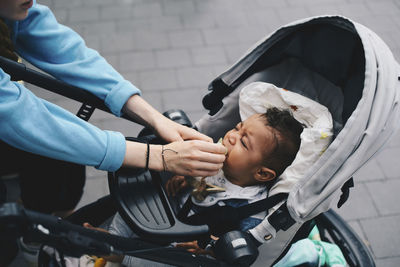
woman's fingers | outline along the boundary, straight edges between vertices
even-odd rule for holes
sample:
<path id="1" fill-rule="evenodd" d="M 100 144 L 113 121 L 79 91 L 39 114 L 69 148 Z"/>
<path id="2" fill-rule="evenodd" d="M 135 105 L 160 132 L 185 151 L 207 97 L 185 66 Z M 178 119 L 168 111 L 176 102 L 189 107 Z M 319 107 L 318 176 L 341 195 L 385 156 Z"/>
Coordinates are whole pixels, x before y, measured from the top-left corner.
<path id="1" fill-rule="evenodd" d="M 165 146 L 164 146 L 162 154 L 164 167 L 168 170 L 177 174 L 195 176 L 207 176 L 216 174 L 222 167 L 225 157 L 226 148 L 220 144 L 216 144 L 195 140 L 193 141 L 184 141 L 171 143 Z"/>
<path id="2" fill-rule="evenodd" d="M 185 127 L 187 126 L 182 126 L 181 130 L 180 128 L 181 136 L 184 140 L 200 140 L 208 142 L 213 143 L 213 142 L 212 138 L 201 133 L 191 128 Z"/>

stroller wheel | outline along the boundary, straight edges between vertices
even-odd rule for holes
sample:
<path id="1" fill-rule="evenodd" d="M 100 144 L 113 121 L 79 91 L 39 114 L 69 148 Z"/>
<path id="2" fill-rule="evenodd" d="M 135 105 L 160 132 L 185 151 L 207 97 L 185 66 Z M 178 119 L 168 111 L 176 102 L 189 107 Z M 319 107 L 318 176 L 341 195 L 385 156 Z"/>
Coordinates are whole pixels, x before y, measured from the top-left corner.
<path id="1" fill-rule="evenodd" d="M 366 267 L 376 266 L 375 265 L 374 261 L 367 247 L 364 243 L 356 234 L 346 222 L 333 210 L 330 210 L 326 212 L 321 214 L 315 218 L 316 224 L 318 227 L 322 240 L 333 243 L 339 246 L 349 266 Z"/>

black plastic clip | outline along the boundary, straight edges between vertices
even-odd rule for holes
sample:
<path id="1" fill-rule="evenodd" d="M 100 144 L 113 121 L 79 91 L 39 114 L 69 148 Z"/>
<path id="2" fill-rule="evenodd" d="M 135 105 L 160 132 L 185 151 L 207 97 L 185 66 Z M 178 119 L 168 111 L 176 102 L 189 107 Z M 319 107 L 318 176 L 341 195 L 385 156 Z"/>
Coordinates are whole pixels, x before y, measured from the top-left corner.
<path id="1" fill-rule="evenodd" d="M 280 230 L 286 231 L 287 230 L 295 223 L 295 221 L 290 215 L 285 202 L 271 215 L 269 216 L 268 220 L 270 224 L 274 227 L 277 232 Z"/>

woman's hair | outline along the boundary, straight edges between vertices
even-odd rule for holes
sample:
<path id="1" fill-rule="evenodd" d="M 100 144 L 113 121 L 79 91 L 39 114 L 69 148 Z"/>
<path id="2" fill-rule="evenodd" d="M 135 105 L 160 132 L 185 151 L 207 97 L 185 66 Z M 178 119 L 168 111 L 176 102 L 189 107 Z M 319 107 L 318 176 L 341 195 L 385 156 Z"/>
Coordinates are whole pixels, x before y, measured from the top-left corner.
<path id="1" fill-rule="evenodd" d="M 0 18 L 0 56 L 2 56 L 10 59 L 16 61 L 18 60 L 18 56 L 14 53 L 14 48 L 13 44 L 11 40 L 11 33 L 9 28 L 5 22 Z"/>
<path id="2" fill-rule="evenodd" d="M 265 118 L 265 125 L 274 129 L 276 144 L 273 151 L 266 156 L 265 164 L 276 172 L 276 177 L 280 176 L 283 172 L 293 161 L 299 149 L 301 140 L 300 136 L 303 130 L 303 125 L 294 118 L 289 110 L 281 110 L 277 108 L 270 108 L 261 116 Z"/>

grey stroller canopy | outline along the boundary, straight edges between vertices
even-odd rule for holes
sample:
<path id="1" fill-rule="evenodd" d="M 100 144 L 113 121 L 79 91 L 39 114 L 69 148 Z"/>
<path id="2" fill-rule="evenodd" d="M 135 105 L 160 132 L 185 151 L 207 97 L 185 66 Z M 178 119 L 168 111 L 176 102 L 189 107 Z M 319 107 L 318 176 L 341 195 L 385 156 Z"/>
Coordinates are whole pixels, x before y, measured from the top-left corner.
<path id="1" fill-rule="evenodd" d="M 286 204 L 286 216 L 290 215 L 291 219 L 278 218 L 279 224 L 288 224 L 288 220 L 294 220 L 286 226 L 272 227 L 267 217 L 254 233 L 259 240 L 271 235 L 275 236 L 277 230 L 288 228 L 296 222 L 300 224 L 328 210 L 341 194 L 341 188 L 363 164 L 373 157 L 396 130 L 400 115 L 398 105 L 400 89 L 400 68 L 386 44 L 373 32 L 364 26 L 340 16 L 325 16 L 305 19 L 286 25 L 259 42 L 231 67 L 212 82 L 209 87 L 211 91 L 203 100 L 203 104 L 210 112 L 195 124 L 201 132 L 211 136 L 216 140 L 240 120 L 238 103 L 239 91 L 251 82 L 260 81 L 267 82 L 308 97 L 327 107 L 332 115 L 335 136 L 333 142 L 317 161 L 290 190 Z"/>

